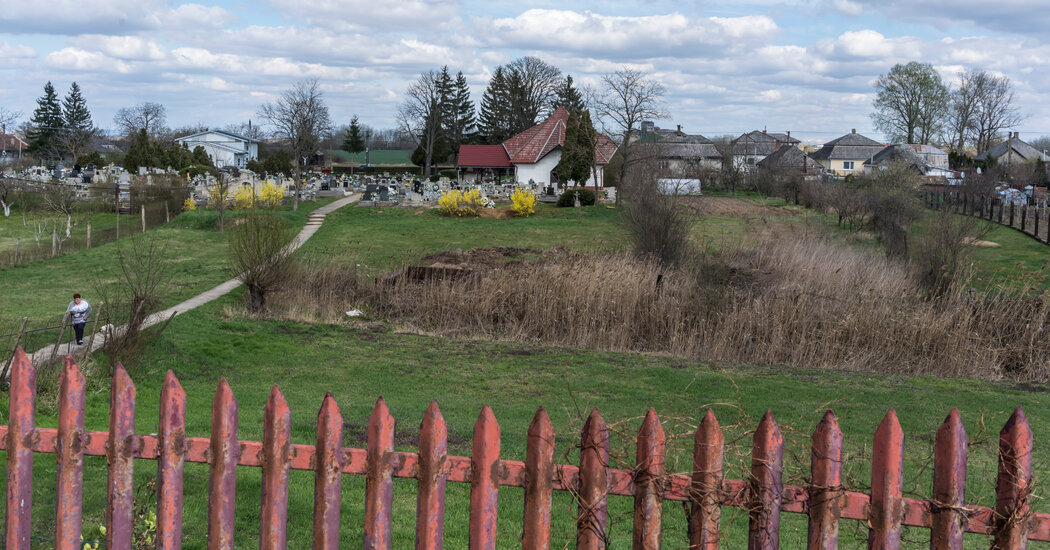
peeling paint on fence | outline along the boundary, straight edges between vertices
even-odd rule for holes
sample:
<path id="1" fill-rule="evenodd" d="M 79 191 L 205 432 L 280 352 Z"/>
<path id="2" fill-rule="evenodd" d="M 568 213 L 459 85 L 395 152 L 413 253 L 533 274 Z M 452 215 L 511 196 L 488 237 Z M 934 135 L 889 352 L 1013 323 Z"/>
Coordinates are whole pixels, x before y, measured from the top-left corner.
<path id="1" fill-rule="evenodd" d="M 172 371 L 166 374 L 161 392 L 159 434 L 135 435 L 136 387 L 121 365 L 115 366 L 111 384 L 109 432 L 88 431 L 84 429 L 85 378 L 69 356 L 61 372 L 58 428 L 35 428 L 36 373 L 22 349 L 17 349 L 12 363 L 8 424 L 0 427 L 0 445 L 7 453 L 5 539 L 9 548 L 30 548 L 34 453 L 55 454 L 58 464 L 55 516 L 56 548 L 76 548 L 80 538 L 83 456 L 106 456 L 108 464 L 106 519 L 107 548 L 129 548 L 132 540 L 133 460 L 157 461 L 157 549 L 181 548 L 184 462 L 209 464 L 208 550 L 233 547 L 236 476 L 238 467 L 262 468 L 260 547 L 286 548 L 289 471 L 311 471 L 315 477 L 313 549 L 338 548 L 343 475 L 365 475 L 365 548 L 391 548 L 393 477 L 417 479 L 416 549 L 435 550 L 443 548 L 446 483 L 470 483 L 469 549 L 495 549 L 499 485 L 524 488 L 523 550 L 549 550 L 553 491 L 570 492 L 576 499 L 578 548 L 607 548 L 609 496 L 634 497 L 633 548 L 680 547 L 685 541 L 661 541 L 663 500 L 689 503 L 688 548 L 718 549 L 722 506 L 748 510 L 750 549 L 778 547 L 781 512 L 809 514 L 808 549 L 837 549 L 840 520 L 864 521 L 869 527 L 869 548 L 899 549 L 904 525 L 929 529 L 932 550 L 962 549 L 963 532 L 990 535 L 994 549 L 1023 550 L 1029 541 L 1050 541 L 1050 515 L 1031 512 L 1033 435 L 1023 410 L 1018 407 L 1000 433 L 995 507 L 966 506 L 967 437 L 958 410 L 953 409 L 936 433 L 932 495 L 929 500 L 902 496 L 904 435 L 895 412 L 890 410 L 874 434 L 871 494 L 842 490 L 843 437 L 834 414 L 827 410 L 812 436 L 810 481 L 806 487 L 782 485 L 783 438 L 771 412 L 766 412 L 754 434 L 750 477 L 746 480 L 724 479 L 724 436 L 713 411 L 708 410 L 695 432 L 692 473 L 665 473 L 666 438 L 656 410 L 648 410 L 636 437 L 636 466 L 632 469 L 609 468 L 609 431 L 598 409 L 593 409 L 582 428 L 579 466 L 554 463 L 555 433 L 545 409 L 538 410 L 527 432 L 526 461 L 501 460 L 501 429 L 490 407 L 484 406 L 475 425 L 472 457 L 448 456 L 448 430 L 437 404 L 432 402 L 422 417 L 419 453 L 394 451 L 394 418 L 380 397 L 370 418 L 367 449 L 342 448 L 342 415 L 331 393 L 325 396 L 318 414 L 316 445 L 290 444 L 291 411 L 276 385 L 265 408 L 263 442 L 237 440 L 238 406 L 231 387 L 222 379 L 213 398 L 211 437 L 188 437 L 185 432 L 186 395 Z"/>

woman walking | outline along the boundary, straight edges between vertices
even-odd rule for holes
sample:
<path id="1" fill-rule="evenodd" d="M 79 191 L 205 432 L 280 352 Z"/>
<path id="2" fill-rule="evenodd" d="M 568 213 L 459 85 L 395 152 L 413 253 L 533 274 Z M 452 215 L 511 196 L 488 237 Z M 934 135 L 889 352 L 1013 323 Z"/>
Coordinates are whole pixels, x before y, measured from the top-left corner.
<path id="1" fill-rule="evenodd" d="M 88 317 L 91 311 L 91 307 L 89 303 L 81 297 L 80 293 L 74 293 L 72 301 L 67 308 L 67 312 L 71 317 L 71 321 L 75 331 L 77 345 L 83 345 L 83 335 L 85 326 L 88 321 Z"/>

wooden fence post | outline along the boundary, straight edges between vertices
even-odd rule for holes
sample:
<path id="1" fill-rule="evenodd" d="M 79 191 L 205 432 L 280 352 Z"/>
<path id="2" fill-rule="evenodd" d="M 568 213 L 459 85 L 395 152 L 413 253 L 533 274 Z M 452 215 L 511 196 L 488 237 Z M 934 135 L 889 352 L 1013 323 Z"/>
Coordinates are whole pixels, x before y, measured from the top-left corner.
<path id="1" fill-rule="evenodd" d="M 720 535 L 720 510 L 722 487 L 724 448 L 724 437 L 713 411 L 708 409 L 703 420 L 694 434 L 693 470 L 690 491 L 691 504 L 690 517 L 690 548 L 701 550 L 718 550 Z"/>
<path id="2" fill-rule="evenodd" d="M 1009 227 L 1013 228 L 1014 226 L 1015 212 L 1015 204 L 1011 198 L 1010 206 L 1009 225 Z"/>
<path id="3" fill-rule="evenodd" d="M 89 249 L 91 248 L 91 239 L 92 233 L 91 224 L 91 220 L 89 219 L 86 226 L 86 248 Z"/>
<path id="4" fill-rule="evenodd" d="M 874 438 L 872 468 L 869 541 L 867 546 L 871 549 L 894 550 L 900 549 L 903 508 L 903 433 L 894 410 L 890 409 L 877 429 Z"/>
<path id="5" fill-rule="evenodd" d="M 368 430 L 365 507 L 364 546 L 365 550 L 388 550 L 391 546 L 392 512 L 392 469 L 394 429 L 395 423 L 384 400 L 381 396 L 374 407 L 369 419 Z"/>
<path id="6" fill-rule="evenodd" d="M 20 340 L 25 331 L 28 321 L 28 317 L 23 317 L 20 327 L 17 333 L 11 353 L 7 361 L 4 363 L 3 368 L 0 372 L 0 381 L 6 380 L 14 362 L 15 355 L 18 349 Z"/>
<path id="7" fill-rule="evenodd" d="M 994 520 L 994 539 L 992 548 L 996 550 L 1023 549 L 1027 547 L 1030 507 L 1029 502 L 1032 478 L 1032 448 L 1033 436 L 1023 409 L 1018 407 L 1000 432 L 998 474 L 996 485 L 996 498 Z"/>
<path id="8" fill-rule="evenodd" d="M 140 208 L 141 208 L 141 222 L 142 232 L 145 233 L 146 231 L 146 211 L 144 203 Z"/>
<path id="9" fill-rule="evenodd" d="M 526 472 L 525 503 L 523 533 L 523 550 L 549 550 L 550 544 L 554 467 L 553 460 L 555 448 L 555 433 L 545 409 L 540 407 L 528 429 L 525 466 Z"/>
<path id="10" fill-rule="evenodd" d="M 968 439 L 957 408 L 953 408 L 950 413 L 936 433 L 933 481 L 933 497 L 930 548 L 934 550 L 962 550 L 964 529 L 967 518 L 965 512 L 965 487 Z"/>
<path id="11" fill-rule="evenodd" d="M 659 550 L 661 546 L 662 513 L 666 442 L 664 430 L 654 409 L 650 408 L 644 419 L 636 440 L 635 496 L 634 501 L 633 546 L 634 550 Z"/>
<path id="12" fill-rule="evenodd" d="M 579 511 L 577 522 L 577 550 L 601 550 L 606 548 L 607 540 L 606 529 L 607 521 L 608 465 L 610 456 L 608 431 L 604 421 L 597 408 L 593 408 L 583 426 L 581 439 L 580 466 Z"/>
<path id="13" fill-rule="evenodd" d="M 843 491 L 841 483 L 843 435 L 834 414 L 828 409 L 811 437 L 811 475 L 808 536 L 808 550 L 836 550 L 838 546 L 838 539 L 841 502 Z"/>
<path id="14" fill-rule="evenodd" d="M 234 543 L 235 504 L 236 482 L 236 468 L 240 450 L 237 437 L 238 425 L 238 403 L 226 379 L 222 377 L 220 381 L 213 400 L 210 447 L 211 459 L 209 478 L 208 522 L 208 550 L 232 550 Z"/>
<path id="15" fill-rule="evenodd" d="M 134 488 L 133 467 L 136 442 L 135 429 L 136 388 L 121 364 L 117 363 L 113 372 L 111 385 L 109 431 L 109 443 L 107 451 L 108 473 L 106 519 L 106 548 L 131 548 L 133 536 Z"/>
<path id="16" fill-rule="evenodd" d="M 343 416 L 332 394 L 327 392 L 318 414 L 316 448 L 316 463 L 314 509 L 314 527 L 313 550 L 337 550 L 339 546 L 342 476 L 344 453 L 342 444 L 343 430 Z M 427 434 L 421 430 L 421 457 Z"/>
<path id="17" fill-rule="evenodd" d="M 497 537 L 498 491 L 499 482 L 498 475 L 500 448 L 500 428 L 489 406 L 485 404 L 474 427 L 471 463 L 472 468 L 470 506 L 470 517 L 468 531 L 468 550 L 495 550 Z"/>
<path id="18" fill-rule="evenodd" d="M 1022 233 L 1027 233 L 1027 204 L 1023 204 L 1021 210 L 1021 229 Z"/>
<path id="19" fill-rule="evenodd" d="M 749 550 L 776 550 L 779 546 L 779 527 L 783 488 L 782 483 L 782 467 L 783 437 L 771 411 L 766 411 L 754 435 L 750 481 Z"/>

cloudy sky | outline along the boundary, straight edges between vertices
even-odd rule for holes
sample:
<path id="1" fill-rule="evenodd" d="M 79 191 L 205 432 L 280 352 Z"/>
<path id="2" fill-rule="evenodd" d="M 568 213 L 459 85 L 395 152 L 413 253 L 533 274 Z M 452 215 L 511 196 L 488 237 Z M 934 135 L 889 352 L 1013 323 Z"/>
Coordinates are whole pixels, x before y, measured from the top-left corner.
<path id="1" fill-rule="evenodd" d="M 466 75 L 478 100 L 494 67 L 523 55 L 536 55 L 586 84 L 597 84 L 600 74 L 625 66 L 646 71 L 667 86 L 666 109 L 672 117 L 657 124 L 712 136 L 761 129 L 788 131 L 808 142 L 822 142 L 855 129 L 878 139 L 869 119 L 873 81 L 897 62 L 931 62 L 949 83 L 967 66 L 1007 75 L 1015 83 L 1017 104 L 1027 117 L 1019 128 L 1022 138 L 1050 134 L 1050 11 L 1038 0 L 665 0 L 586 2 L 571 0 L 506 1 L 500 0 L 220 0 L 200 3 L 157 0 L 0 0 L 0 106 L 29 116 L 48 79 L 63 96 L 73 80 L 81 84 L 97 125 L 112 129 L 115 110 L 147 100 L 166 104 L 169 127 L 199 123 L 214 127 L 258 119 L 258 108 L 300 77 L 319 77 L 335 121 L 344 125 L 353 114 L 374 127 L 391 127 L 402 90 L 421 72 L 445 65 Z"/>

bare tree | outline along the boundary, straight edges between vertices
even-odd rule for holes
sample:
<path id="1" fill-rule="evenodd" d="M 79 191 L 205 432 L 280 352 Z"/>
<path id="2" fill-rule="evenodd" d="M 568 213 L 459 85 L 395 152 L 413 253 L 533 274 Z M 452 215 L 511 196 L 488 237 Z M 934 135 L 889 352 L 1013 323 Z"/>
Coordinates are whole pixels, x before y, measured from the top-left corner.
<path id="1" fill-rule="evenodd" d="M 77 205 L 76 191 L 73 187 L 62 184 L 52 184 L 48 186 L 43 195 L 45 203 L 49 209 L 57 213 L 63 214 L 66 218 L 66 223 L 65 238 L 71 238 L 72 214 Z"/>
<path id="2" fill-rule="evenodd" d="M 949 106 L 946 131 L 950 134 L 947 137 L 953 148 L 958 151 L 963 149 L 974 132 L 980 107 L 978 94 L 980 82 L 988 75 L 982 71 L 969 70 L 961 75 L 959 85 L 951 91 L 951 101 Z"/>
<path id="3" fill-rule="evenodd" d="M 147 135 L 156 137 L 160 133 L 166 122 L 166 109 L 164 105 L 153 102 L 143 102 L 133 107 L 119 109 L 114 116 L 114 122 L 126 136 L 132 136 L 140 130 L 146 130 Z"/>
<path id="4" fill-rule="evenodd" d="M 511 116 L 514 133 L 522 131 L 535 125 L 541 118 L 549 113 L 562 83 L 561 70 L 536 57 L 526 56 L 517 59 L 506 65 L 505 69 L 510 97 Z"/>
<path id="5" fill-rule="evenodd" d="M 424 178 L 430 177 L 435 145 L 441 137 L 442 118 L 441 111 L 440 74 L 435 71 L 426 71 L 406 90 L 404 100 L 399 107 L 396 117 L 399 129 L 403 134 L 410 136 L 422 150 L 424 155 Z"/>
<path id="6" fill-rule="evenodd" d="M 0 205 L 3 209 L 4 217 L 9 217 L 11 208 L 16 203 L 16 193 L 21 189 L 16 179 L 0 177 Z"/>
<path id="7" fill-rule="evenodd" d="M 293 201 L 293 210 L 297 210 L 301 188 L 302 175 L 305 171 L 305 161 L 300 165 L 301 159 L 314 155 L 323 136 L 327 135 L 333 125 L 317 78 L 297 81 L 290 89 L 284 91 L 279 99 L 261 106 L 259 115 L 274 126 L 274 135 L 287 141 L 292 149 L 296 165 L 300 170 L 300 175 L 294 179 L 295 191 Z"/>
<path id="8" fill-rule="evenodd" d="M 895 141 L 902 141 L 906 143 L 929 143 L 940 131 L 949 103 L 949 93 L 940 76 L 931 64 L 911 62 L 906 64 L 897 64 L 885 75 L 880 76 L 875 83 L 876 95 L 871 116 L 876 128 Z"/>
<path id="9" fill-rule="evenodd" d="M 230 236 L 230 260 L 231 266 L 237 277 L 248 288 L 251 308 L 254 313 L 264 312 L 266 308 L 266 294 L 288 279 L 292 266 L 292 249 L 290 245 L 295 236 L 294 232 L 282 218 L 274 214 L 260 211 L 252 210 Z"/>
<path id="10" fill-rule="evenodd" d="M 1018 125 L 1023 119 L 1017 108 L 1013 103 L 1014 95 L 1013 85 L 1006 76 L 996 76 L 982 70 L 980 76 L 976 83 L 977 89 L 978 113 L 975 123 L 977 151 L 981 152 L 989 149 L 998 135 L 1004 130 Z"/>
<path id="11" fill-rule="evenodd" d="M 603 126 L 622 136 L 619 152 L 621 159 L 618 181 L 621 186 L 625 184 L 625 177 L 632 164 L 636 160 L 632 154 L 634 146 L 630 136 L 643 120 L 662 119 L 668 117 L 661 108 L 665 89 L 661 82 L 648 78 L 645 73 L 624 67 L 620 70 L 603 75 L 601 89 L 592 97 L 591 102 Z M 620 202 L 622 189 L 618 189 L 616 195 L 617 206 Z"/>

